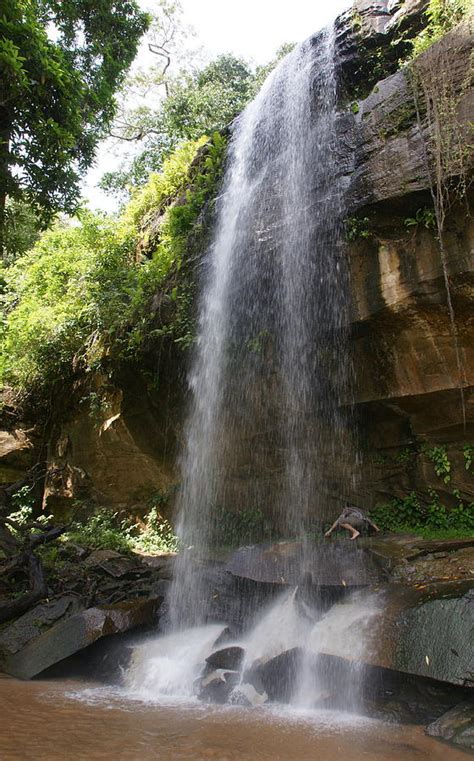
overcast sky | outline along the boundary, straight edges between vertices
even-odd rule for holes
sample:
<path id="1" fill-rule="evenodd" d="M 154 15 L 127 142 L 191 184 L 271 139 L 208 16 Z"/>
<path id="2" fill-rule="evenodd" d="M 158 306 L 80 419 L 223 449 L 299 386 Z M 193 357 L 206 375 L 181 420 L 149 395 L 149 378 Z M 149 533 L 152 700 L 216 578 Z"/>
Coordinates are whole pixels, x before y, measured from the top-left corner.
<path id="1" fill-rule="evenodd" d="M 234 0 L 228 3 L 221 0 L 181 0 L 186 23 L 193 27 L 196 33 L 196 44 L 201 44 L 212 57 L 230 51 L 258 65 L 269 61 L 283 42 L 301 42 L 333 19 L 340 12 L 351 5 L 351 0 L 275 0 Z M 115 203 L 95 187 L 103 173 L 119 166 L 121 162 L 121 146 L 114 147 L 104 143 L 99 149 L 96 164 L 90 171 L 84 185 L 84 194 L 92 208 L 114 209 Z M 140 5 L 145 9 L 153 11 L 153 0 L 140 0 Z"/>

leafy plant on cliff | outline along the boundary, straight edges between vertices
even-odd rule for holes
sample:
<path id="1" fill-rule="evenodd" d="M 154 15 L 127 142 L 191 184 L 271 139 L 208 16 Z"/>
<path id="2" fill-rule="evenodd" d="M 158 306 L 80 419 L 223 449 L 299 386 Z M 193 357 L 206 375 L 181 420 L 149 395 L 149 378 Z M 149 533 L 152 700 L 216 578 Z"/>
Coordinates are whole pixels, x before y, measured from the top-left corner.
<path id="1" fill-rule="evenodd" d="M 346 237 L 349 242 L 354 242 L 361 239 L 369 239 L 372 234 L 369 227 L 370 221 L 368 217 L 354 217 L 347 217 L 344 221 Z"/>
<path id="2" fill-rule="evenodd" d="M 407 228 L 414 227 L 421 225 L 428 229 L 436 229 L 436 217 L 435 213 L 433 209 L 425 208 L 419 208 L 414 217 L 407 217 L 404 221 L 404 223 Z"/>
<path id="3" fill-rule="evenodd" d="M 446 447 L 442 446 L 435 446 L 430 448 L 426 447 L 423 450 L 424 453 L 433 464 L 436 475 L 442 479 L 445 484 L 448 484 L 451 480 L 451 464 L 448 457 Z"/>
<path id="4" fill-rule="evenodd" d="M 44 234 L 36 245 L 4 272 L 5 283 L 3 332 L 0 350 L 0 373 L 2 381 L 22 391 L 43 393 L 57 382 L 66 383 L 79 371 L 96 370 L 112 353 L 117 357 L 127 357 L 136 352 L 150 331 L 154 315 L 150 308 L 151 297 L 161 288 L 173 306 L 170 321 L 156 329 L 185 346 L 192 342 L 193 332 L 190 315 L 191 297 L 188 284 L 179 278 L 171 285 L 169 278 L 171 271 L 180 271 L 188 237 L 195 230 L 203 206 L 214 193 L 221 174 L 226 141 L 217 133 L 210 142 L 205 138 L 185 144 L 165 162 L 163 172 L 152 176 L 147 186 L 137 193 L 120 218 L 82 212 L 74 225 L 57 224 L 54 229 Z M 157 219 L 152 242 L 146 232 L 152 219 Z"/>
<path id="5" fill-rule="evenodd" d="M 428 22 L 413 42 L 413 54 L 414 58 L 423 52 L 440 39 L 466 17 L 472 10 L 472 4 L 471 0 L 430 0 L 427 10 L 424 12 Z"/>
<path id="6" fill-rule="evenodd" d="M 470 444 L 466 444 L 463 448 L 463 453 L 465 461 L 465 470 L 469 471 L 474 461 L 474 446 Z"/>
<path id="7" fill-rule="evenodd" d="M 216 192 L 221 177 L 226 147 L 226 139 L 216 132 L 210 141 L 207 137 L 191 143 L 194 148 L 194 158 L 202 150 L 201 160 L 196 167 L 196 171 L 192 171 L 192 161 L 187 166 L 187 183 L 180 185 L 181 197 L 175 197 L 176 203 L 167 206 L 160 224 L 157 244 L 149 260 L 143 262 L 140 272 L 138 286 L 134 294 L 132 308 L 134 315 L 132 320 L 133 326 L 130 336 L 130 346 L 139 345 L 152 320 L 152 315 L 143 316 L 143 304 L 148 302 L 162 279 L 173 268 L 175 272 L 181 272 L 184 254 L 191 234 L 196 235 L 199 231 L 199 218 L 206 204 Z M 170 337 L 184 349 L 194 341 L 194 322 L 191 315 L 193 287 L 187 278 L 182 275 L 174 280 L 168 296 L 174 305 L 173 318 L 153 330 L 155 335 Z M 130 208 L 135 224 L 143 227 L 148 220 L 151 207 L 159 211 L 163 199 L 160 187 L 154 201 L 153 194 L 148 192 L 148 185 L 131 201 Z M 155 182 L 152 175 L 149 185 Z M 166 273 L 162 270 L 166 264 Z M 184 151 L 184 147 L 176 153 Z M 178 173 L 178 177 L 185 176 Z"/>

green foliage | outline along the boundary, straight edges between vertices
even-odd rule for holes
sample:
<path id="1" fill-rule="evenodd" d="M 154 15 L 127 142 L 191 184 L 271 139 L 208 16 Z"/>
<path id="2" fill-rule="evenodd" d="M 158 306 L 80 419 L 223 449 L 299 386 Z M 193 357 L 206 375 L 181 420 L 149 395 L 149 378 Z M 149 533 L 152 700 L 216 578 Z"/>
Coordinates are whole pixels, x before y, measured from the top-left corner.
<path id="1" fill-rule="evenodd" d="M 20 525 L 25 525 L 31 518 L 34 505 L 34 499 L 31 486 L 23 486 L 16 492 L 12 496 L 11 502 L 16 511 L 9 516 L 9 517 Z"/>
<path id="2" fill-rule="evenodd" d="M 448 484 L 451 480 L 451 464 L 448 457 L 446 447 L 444 446 L 435 446 L 433 447 L 424 447 L 422 451 L 433 464 L 436 475 L 442 479 L 445 484 Z"/>
<path id="3" fill-rule="evenodd" d="M 397 454 L 395 458 L 397 462 L 401 464 L 405 464 L 409 462 L 412 458 L 414 454 L 412 450 L 408 448 L 404 448 L 403 450 L 398 453 Z"/>
<path id="4" fill-rule="evenodd" d="M 358 114 L 360 111 L 360 106 L 358 102 L 357 101 L 353 101 L 350 106 L 350 109 L 353 114 Z"/>
<path id="5" fill-rule="evenodd" d="M 8 515 L 8 519 L 14 523 L 16 527 L 9 525 L 7 527 L 15 537 L 22 539 L 29 534 L 28 526 L 34 520 L 37 525 L 47 525 L 52 519 L 52 515 L 41 515 L 34 518 L 34 504 L 35 502 L 32 487 L 24 486 L 17 491 L 12 497 L 12 506 L 16 509 Z"/>
<path id="6" fill-rule="evenodd" d="M 164 552 L 177 552 L 179 548 L 179 541 L 170 523 L 160 515 L 157 508 L 153 506 L 146 517 L 145 523 L 143 528 L 138 524 L 127 529 L 127 534 L 131 547 L 137 551 L 150 554 Z"/>
<path id="7" fill-rule="evenodd" d="M 413 47 L 412 56 L 415 57 L 419 55 L 440 39 L 472 11 L 472 0 L 430 0 L 425 16 L 427 20 L 427 24 L 413 42 Z"/>
<path id="8" fill-rule="evenodd" d="M 157 508 L 153 507 L 145 518 L 144 523 L 131 524 L 129 520 L 120 519 L 118 514 L 104 508 L 99 510 L 93 515 L 82 521 L 74 522 L 67 533 L 63 535 L 62 541 L 66 542 L 71 541 L 86 547 L 96 549 L 110 549 L 122 553 L 129 553 L 133 551 L 138 551 L 146 553 L 171 552 L 178 551 L 178 540 L 169 522 L 159 515 Z"/>
<path id="9" fill-rule="evenodd" d="M 436 218 L 435 211 L 431 208 L 421 208 L 416 211 L 415 217 L 409 217 L 405 219 L 404 223 L 407 228 L 415 226 L 422 225 L 426 228 L 432 230 L 436 229 Z"/>
<path id="10" fill-rule="evenodd" d="M 159 231 L 159 241 L 150 259 L 142 265 L 137 288 L 133 301 L 134 312 L 133 325 L 130 341 L 132 346 L 140 344 L 144 331 L 149 331 L 148 321 L 137 319 L 143 310 L 143 305 L 156 290 L 157 285 L 173 266 L 178 272 L 182 266 L 183 256 L 190 235 L 198 231 L 198 219 L 206 202 L 215 192 L 221 177 L 226 146 L 226 140 L 218 133 L 214 133 L 210 142 L 205 138 L 184 145 L 174 155 L 186 160 L 187 173 L 176 168 L 177 189 L 182 193 L 177 203 L 168 206 L 163 215 Z M 192 288 L 185 277 L 179 277 L 168 295 L 174 303 L 174 319 L 153 330 L 153 335 L 171 338 L 183 348 L 187 348 L 194 340 L 194 322 L 191 316 Z M 135 224 L 141 226 L 145 223 L 151 210 L 158 209 L 163 201 L 161 183 L 156 184 L 152 176 L 149 183 L 132 201 L 129 208 Z M 205 150 L 195 172 L 190 171 L 192 160 L 200 150 Z M 190 153 L 184 149 L 189 144 L 194 150 Z M 164 165 L 164 173 L 168 164 L 169 158 Z M 156 191 L 155 200 L 151 199 Z"/>
<path id="11" fill-rule="evenodd" d="M 463 452 L 465 463 L 465 468 L 468 472 L 470 470 L 474 461 L 474 445 L 466 444 L 463 448 Z"/>
<path id="12" fill-rule="evenodd" d="M 33 249 L 14 263 L 6 272 L 7 293 L 6 298 L 7 315 L 0 355 L 0 370 L 3 381 L 21 389 L 50 385 L 59 379 L 66 381 L 78 367 L 92 368 L 102 358 L 105 336 L 122 324 L 136 275 L 136 267 L 133 262 L 134 239 L 130 232 L 105 217 L 82 213 L 79 225 L 74 227 L 57 226 L 45 234 Z"/>
<path id="13" fill-rule="evenodd" d="M 5 214 L 5 227 L 3 241 L 3 250 L 4 260 L 6 264 L 10 264 L 25 253 L 32 248 L 39 238 L 42 227 L 42 222 L 34 208 L 22 201 L 8 199 L 6 203 Z"/>
<path id="14" fill-rule="evenodd" d="M 361 239 L 368 239 L 372 236 L 369 228 L 370 222 L 369 218 L 349 217 L 344 220 L 347 241 L 354 242 Z"/>
<path id="15" fill-rule="evenodd" d="M 77 206 L 80 173 L 91 165 L 98 140 L 105 135 L 115 111 L 114 94 L 135 55 L 138 42 L 148 23 L 148 16 L 141 12 L 134 0 L 98 0 L 93 4 L 84 0 L 3 0 L 0 18 L 0 80 L 2 84 L 0 115 L 0 234 L 4 227 L 5 198 L 22 199 L 34 207 L 44 224 L 59 210 L 71 211 Z"/>
<path id="16" fill-rule="evenodd" d="M 202 137 L 196 141 L 188 141 L 178 148 L 163 164 L 162 170 L 158 173 L 153 173 L 149 178 L 145 187 L 136 191 L 126 209 L 124 216 L 125 220 L 130 222 L 137 228 L 145 228 L 149 219 L 150 211 L 154 215 L 160 212 L 164 205 L 169 205 L 170 200 L 176 200 L 184 191 L 189 180 L 188 174 L 190 165 L 199 149 L 208 141 L 208 137 Z"/>
<path id="17" fill-rule="evenodd" d="M 168 131 L 176 139 L 197 139 L 203 134 L 223 130 L 243 109 L 254 94 L 254 81 L 252 73 L 244 61 L 231 55 L 221 55 L 202 70 L 194 74 L 185 76 L 171 87 L 170 94 L 164 104 L 164 116 Z"/>
<path id="18" fill-rule="evenodd" d="M 448 509 L 441 503 L 438 494 L 433 490 L 429 490 L 429 503 L 423 504 L 413 491 L 403 499 L 394 499 L 390 503 L 377 506 L 371 513 L 372 520 L 384 531 L 404 532 L 437 531 L 455 532 L 464 535 L 474 532 L 474 503 L 468 504 L 461 499 L 460 493 L 456 490 L 454 494 L 457 500 L 457 506 Z"/>
<path id="19" fill-rule="evenodd" d="M 123 524 L 118 518 L 118 514 L 105 509 L 101 509 L 96 513 L 83 522 L 78 521 L 73 523 L 67 533 L 63 535 L 62 541 L 72 541 L 80 545 L 95 549 L 108 549 L 124 553 L 129 553 L 131 549 L 130 541 Z"/>
<path id="20" fill-rule="evenodd" d="M 76 225 L 57 225 L 43 236 L 37 244 L 5 271 L 5 319 L 0 350 L 0 378 L 17 389 L 33 392 L 51 388 L 55 382 L 68 383 L 77 372 L 97 371 L 113 352 L 116 358 L 128 358 L 136 353 L 146 339 L 155 336 L 167 336 L 183 347 L 189 346 L 195 336 L 192 315 L 192 293 L 185 277 L 169 281 L 170 272 L 180 270 L 188 236 L 197 230 L 197 220 L 206 202 L 214 193 L 221 174 L 226 142 L 217 132 L 210 141 L 205 138 L 184 144 L 165 162 L 162 173 L 152 176 L 148 184 L 136 194 L 119 219 L 82 212 Z M 150 308 L 150 301 L 159 288 L 164 289 L 173 306 L 168 321 L 152 328 L 154 314 Z M 151 241 L 146 231 L 152 219 L 158 219 Z M 100 399 L 90 398 L 91 410 L 100 413 Z M 149 256 L 136 256 L 138 242 Z"/>
<path id="21" fill-rule="evenodd" d="M 131 187 L 143 186 L 152 171 L 162 171 L 167 157 L 186 140 L 200 140 L 203 136 L 223 131 L 253 97 L 255 90 L 254 76 L 245 62 L 231 55 L 222 55 L 201 70 L 184 71 L 168 80 L 166 97 L 158 97 L 152 107 L 146 103 L 127 110 L 116 129 L 126 140 L 137 139 L 141 147 L 139 154 L 129 163 L 116 172 L 109 173 L 102 178 L 101 188 L 122 196 L 130 191 Z M 156 87 L 155 74 L 152 70 L 149 80 L 142 74 L 141 86 L 148 80 L 150 88 Z"/>
<path id="22" fill-rule="evenodd" d="M 258 67 L 254 73 L 246 62 L 230 54 L 220 56 L 201 69 L 187 61 L 179 61 L 183 64 L 180 71 L 174 71 L 173 64 L 176 58 L 183 59 L 183 53 L 176 47 L 174 38 L 170 44 L 165 45 L 170 63 L 164 72 L 162 64 L 140 73 L 131 79 L 124 93 L 125 102 L 117 119 L 113 133 L 127 141 L 137 142 L 140 146 L 138 154 L 118 170 L 105 174 L 100 183 L 103 189 L 125 199 L 133 188 L 146 184 L 150 172 L 161 171 L 164 160 L 184 140 L 200 138 L 204 134 L 225 131 L 233 120 L 254 96 L 270 73 L 284 56 L 293 50 L 294 44 L 285 44 L 280 47 L 273 60 L 266 65 Z M 173 6 L 170 20 L 164 24 L 178 30 L 184 49 L 186 35 L 181 28 L 180 21 L 176 18 L 177 8 Z M 136 106 L 136 91 L 146 94 L 146 101 Z M 157 51 L 163 61 L 161 45 L 157 45 Z M 134 105 L 127 108 L 127 99 L 132 100 Z"/>

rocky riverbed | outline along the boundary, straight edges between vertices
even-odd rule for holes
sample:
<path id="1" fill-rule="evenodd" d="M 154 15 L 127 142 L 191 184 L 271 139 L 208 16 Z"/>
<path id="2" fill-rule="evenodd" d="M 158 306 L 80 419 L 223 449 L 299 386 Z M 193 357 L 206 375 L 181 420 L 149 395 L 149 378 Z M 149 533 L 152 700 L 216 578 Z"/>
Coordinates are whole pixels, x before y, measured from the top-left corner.
<path id="1" fill-rule="evenodd" d="M 217 559 L 195 558 L 194 571 L 201 579 L 203 621 L 221 623 L 220 636 L 202 659 L 202 674 L 195 688 L 202 702 L 225 703 L 237 685 L 248 684 L 237 701 L 244 704 L 287 703 L 289 694 L 294 692 L 295 664 L 306 657 L 305 647 L 282 648 L 250 667 L 245 658 L 245 636 L 259 612 L 289 593 L 301 614 L 308 619 L 349 614 L 361 606 L 368 646 L 359 652 L 349 652 L 330 639 L 305 666 L 316 670 L 324 689 L 323 709 L 339 710 L 341 695 L 354 680 L 354 662 L 357 662 L 358 701 L 362 712 L 373 717 L 425 725 L 429 733 L 469 751 L 474 749 L 473 699 L 474 673 L 473 651 L 474 613 L 474 539 L 429 542 L 412 536 L 395 535 L 353 543 L 343 540 L 306 546 L 291 541 L 242 548 Z M 61 560 L 49 575 L 47 596 L 22 615 L 3 624 L 0 633 L 0 661 L 3 672 L 25 680 L 43 674 L 85 673 L 119 684 L 121 669 L 128 666 L 131 654 L 129 643 L 154 637 L 166 625 L 166 593 L 173 574 L 174 556 L 127 556 L 108 550 L 92 550 L 66 545 L 61 551 Z M 378 613 L 372 620 L 363 608 L 368 595 L 377 600 Z"/>

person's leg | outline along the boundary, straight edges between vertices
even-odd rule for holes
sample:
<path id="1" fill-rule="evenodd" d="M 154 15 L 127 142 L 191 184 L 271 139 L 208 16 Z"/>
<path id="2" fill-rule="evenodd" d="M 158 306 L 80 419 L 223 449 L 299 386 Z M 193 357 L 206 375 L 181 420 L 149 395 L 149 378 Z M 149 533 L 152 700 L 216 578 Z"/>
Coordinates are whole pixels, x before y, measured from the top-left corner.
<path id="1" fill-rule="evenodd" d="M 351 533 L 351 540 L 355 540 L 359 535 L 360 537 L 360 532 L 358 531 L 352 526 L 348 523 L 341 523 L 341 528 L 343 528 L 347 530 Z"/>

